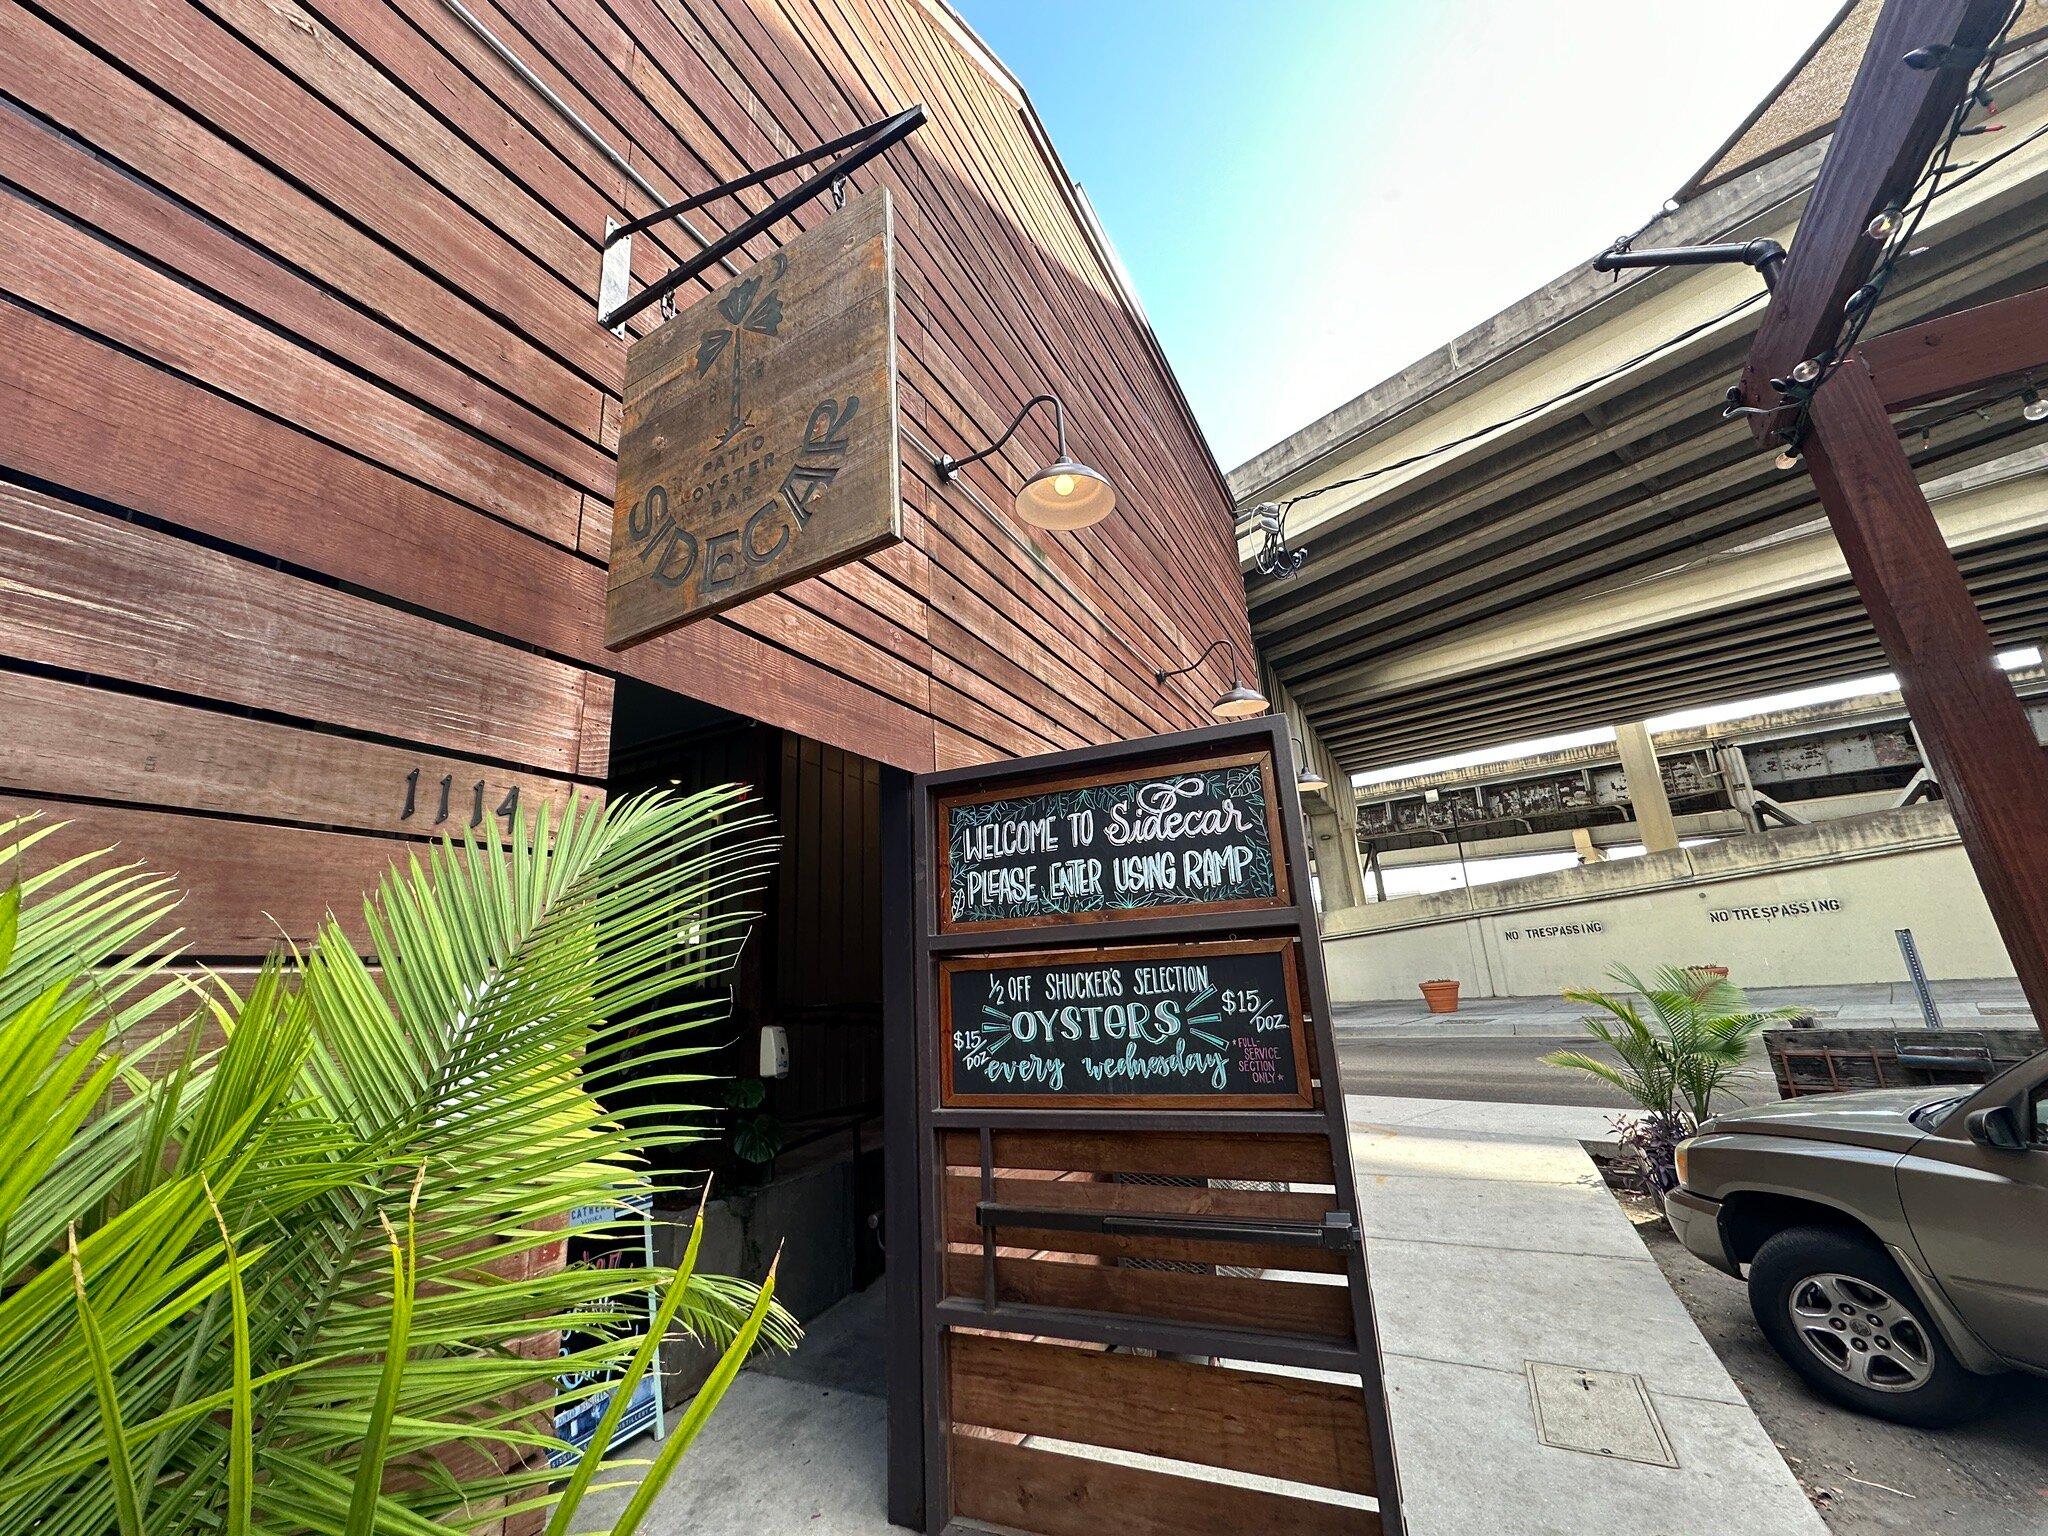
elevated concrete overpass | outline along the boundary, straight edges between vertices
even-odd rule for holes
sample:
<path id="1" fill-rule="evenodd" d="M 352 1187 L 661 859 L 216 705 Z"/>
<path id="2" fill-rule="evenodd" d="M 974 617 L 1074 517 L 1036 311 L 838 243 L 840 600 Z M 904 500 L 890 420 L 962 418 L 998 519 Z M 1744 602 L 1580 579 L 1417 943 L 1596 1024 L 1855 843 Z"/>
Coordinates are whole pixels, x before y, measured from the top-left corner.
<path id="1" fill-rule="evenodd" d="M 1762 284 L 1747 268 L 1707 266 L 1612 279 L 1578 269 L 1244 464 L 1229 477 L 1241 510 L 1294 497 L 1284 532 L 1308 557 L 1292 580 L 1258 574 L 1256 530 L 1241 541 L 1255 636 L 1268 671 L 1343 773 L 1884 670 L 1886 662 L 1805 474 L 1782 471 L 1722 409 L 1762 310 Z M 1902 418 L 1903 438 L 1996 641 L 2016 648 L 2048 636 L 2048 425 L 2025 421 L 2015 398 L 1975 408 L 1954 401 Z M 1966 141 L 1979 170 L 1933 204 L 1914 259 L 1886 295 L 1885 328 L 2048 283 L 2048 68 L 2038 41 L 2020 53 L 1996 94 L 2004 131 Z M 1676 206 L 1637 238 L 1646 247 L 1791 235 L 1827 142 L 1798 143 Z"/>

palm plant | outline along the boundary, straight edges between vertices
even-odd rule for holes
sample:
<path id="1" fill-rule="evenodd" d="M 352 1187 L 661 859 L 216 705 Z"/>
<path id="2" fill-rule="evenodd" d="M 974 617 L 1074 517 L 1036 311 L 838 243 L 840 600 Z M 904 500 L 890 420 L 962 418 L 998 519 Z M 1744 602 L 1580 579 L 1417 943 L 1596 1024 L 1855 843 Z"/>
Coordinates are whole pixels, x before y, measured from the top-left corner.
<path id="1" fill-rule="evenodd" d="M 1583 1072 L 1619 1089 L 1646 1112 L 1647 1124 L 1639 1125 L 1637 1138 L 1662 1189 L 1675 1182 L 1670 1150 L 1711 1114 L 1714 1097 L 1732 1073 L 1742 1066 L 1757 1035 L 1773 1020 L 1791 1017 L 1792 1010 L 1751 1010 L 1740 991 L 1721 974 L 1700 969 L 1664 967 L 1650 985 L 1626 967 L 1610 971 L 1610 980 L 1629 990 L 1623 994 L 1576 988 L 1563 993 L 1568 1000 L 1599 1010 L 1581 1021 L 1584 1028 L 1613 1053 L 1614 1060 L 1579 1050 L 1558 1051 L 1541 1058 L 1546 1064 Z"/>
<path id="2" fill-rule="evenodd" d="M 367 959 L 330 918 L 306 950 L 272 958 L 244 991 L 176 976 L 162 928 L 177 895 L 166 878 L 92 854 L 27 876 L 0 897 L 0 1533 L 432 1533 L 544 1513 L 555 1536 L 607 1462 L 616 1410 L 572 1474 L 547 1469 L 554 1410 L 622 1377 L 620 1410 L 672 1322 L 723 1352 L 712 1376 L 665 1443 L 615 1529 L 630 1531 L 758 1339 L 793 1344 L 795 1325 L 761 1286 L 695 1273 L 701 1211 L 677 1270 L 556 1264 L 572 1213 L 646 1191 L 649 1151 L 692 1137 L 693 1030 L 715 1014 L 702 985 L 728 968 L 753 915 L 742 909 L 771 851 L 730 787 L 685 797 L 659 793 L 441 844 L 389 874 L 366 902 Z M 590 1091 L 593 1077 L 623 1070 L 658 1103 L 610 1114 Z M 0 820 L 0 868 L 21 865 L 54 827 Z M 660 1289 L 653 1325 L 635 1324 L 632 1303 Z"/>

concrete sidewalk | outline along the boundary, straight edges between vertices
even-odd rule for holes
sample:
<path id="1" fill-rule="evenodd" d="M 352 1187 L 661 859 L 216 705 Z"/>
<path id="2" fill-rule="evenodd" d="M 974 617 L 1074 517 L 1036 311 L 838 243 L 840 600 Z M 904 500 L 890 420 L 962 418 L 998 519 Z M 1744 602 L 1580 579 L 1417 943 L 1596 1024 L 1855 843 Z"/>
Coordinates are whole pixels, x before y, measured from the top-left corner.
<path id="1" fill-rule="evenodd" d="M 1656 1536 L 1736 1531 L 1772 1536 L 1824 1536 L 1825 1527 L 1725 1369 L 1655 1265 L 1580 1144 L 1613 1137 L 1608 1110 L 1351 1095 L 1346 1103 L 1410 1536 L 1456 1536 L 1487 1530 L 1526 1536 Z M 1639 1427 L 1641 1444 L 1667 1448 L 1675 1467 L 1546 1445 L 1539 1437 L 1530 1363 L 1634 1375 L 1651 1412 Z"/>
<path id="2" fill-rule="evenodd" d="M 1512 998 L 1466 998 L 1457 1014 L 1431 1015 L 1418 997 L 1413 1000 L 1341 1003 L 1332 1008 L 1332 1024 L 1340 1040 L 1346 1035 L 1563 1037 L 1579 1035 L 1578 1021 L 1589 1010 L 1558 997 Z M 1924 1023 L 1912 986 L 1900 983 L 1750 990 L 1745 995 L 1756 1008 L 1793 1008 L 1812 1015 L 1819 1026 L 1918 1028 Z M 2016 979 L 1933 981 L 1931 988 L 1943 1025 L 1954 1028 L 2033 1027 L 2032 1013 Z"/>
<path id="3" fill-rule="evenodd" d="M 667 1486 L 657 1496 L 642 1531 L 665 1536 L 903 1536 L 885 1514 L 882 1289 L 880 1284 L 839 1303 L 807 1326 L 805 1340 L 791 1357 L 759 1359 L 740 1374 Z M 621 1514 L 632 1490 L 627 1486 L 592 1492 L 579 1515 L 577 1530 L 604 1530 Z M 627 1454 L 649 1458 L 657 1445 L 645 1436 Z"/>

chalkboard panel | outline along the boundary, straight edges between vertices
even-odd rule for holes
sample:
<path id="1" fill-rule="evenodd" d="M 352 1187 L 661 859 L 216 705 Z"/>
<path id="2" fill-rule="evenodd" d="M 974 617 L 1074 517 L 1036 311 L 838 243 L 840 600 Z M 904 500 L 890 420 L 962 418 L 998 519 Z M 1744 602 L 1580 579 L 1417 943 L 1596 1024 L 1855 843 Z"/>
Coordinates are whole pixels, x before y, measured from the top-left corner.
<path id="1" fill-rule="evenodd" d="M 1312 1097 L 1292 938 L 1057 951 L 1036 955 L 975 956 L 940 963 L 943 1105 L 969 1107 L 1308 1107 Z"/>
<path id="2" fill-rule="evenodd" d="M 1135 917 L 1195 909 L 1230 911 L 1286 905 L 1290 899 L 1284 861 L 1276 861 L 1278 806 L 1270 755 L 1253 753 L 1051 780 L 1039 786 L 944 799 L 939 804 L 940 924 L 942 931 Z"/>

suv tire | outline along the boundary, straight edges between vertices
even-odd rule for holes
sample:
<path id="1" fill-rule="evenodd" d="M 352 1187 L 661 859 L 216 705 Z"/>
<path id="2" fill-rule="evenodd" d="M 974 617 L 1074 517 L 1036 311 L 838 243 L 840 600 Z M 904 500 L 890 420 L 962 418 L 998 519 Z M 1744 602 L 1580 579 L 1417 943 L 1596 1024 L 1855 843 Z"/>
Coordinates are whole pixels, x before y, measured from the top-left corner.
<path id="1" fill-rule="evenodd" d="M 1794 1227 L 1773 1235 L 1757 1252 L 1748 1272 L 1748 1290 L 1755 1321 L 1779 1355 L 1819 1393 L 1859 1412 L 1929 1429 L 1956 1424 L 1988 1404 L 1985 1378 L 1967 1370 L 1956 1359 L 1899 1267 L 1876 1241 L 1854 1232 L 1824 1227 Z"/>

